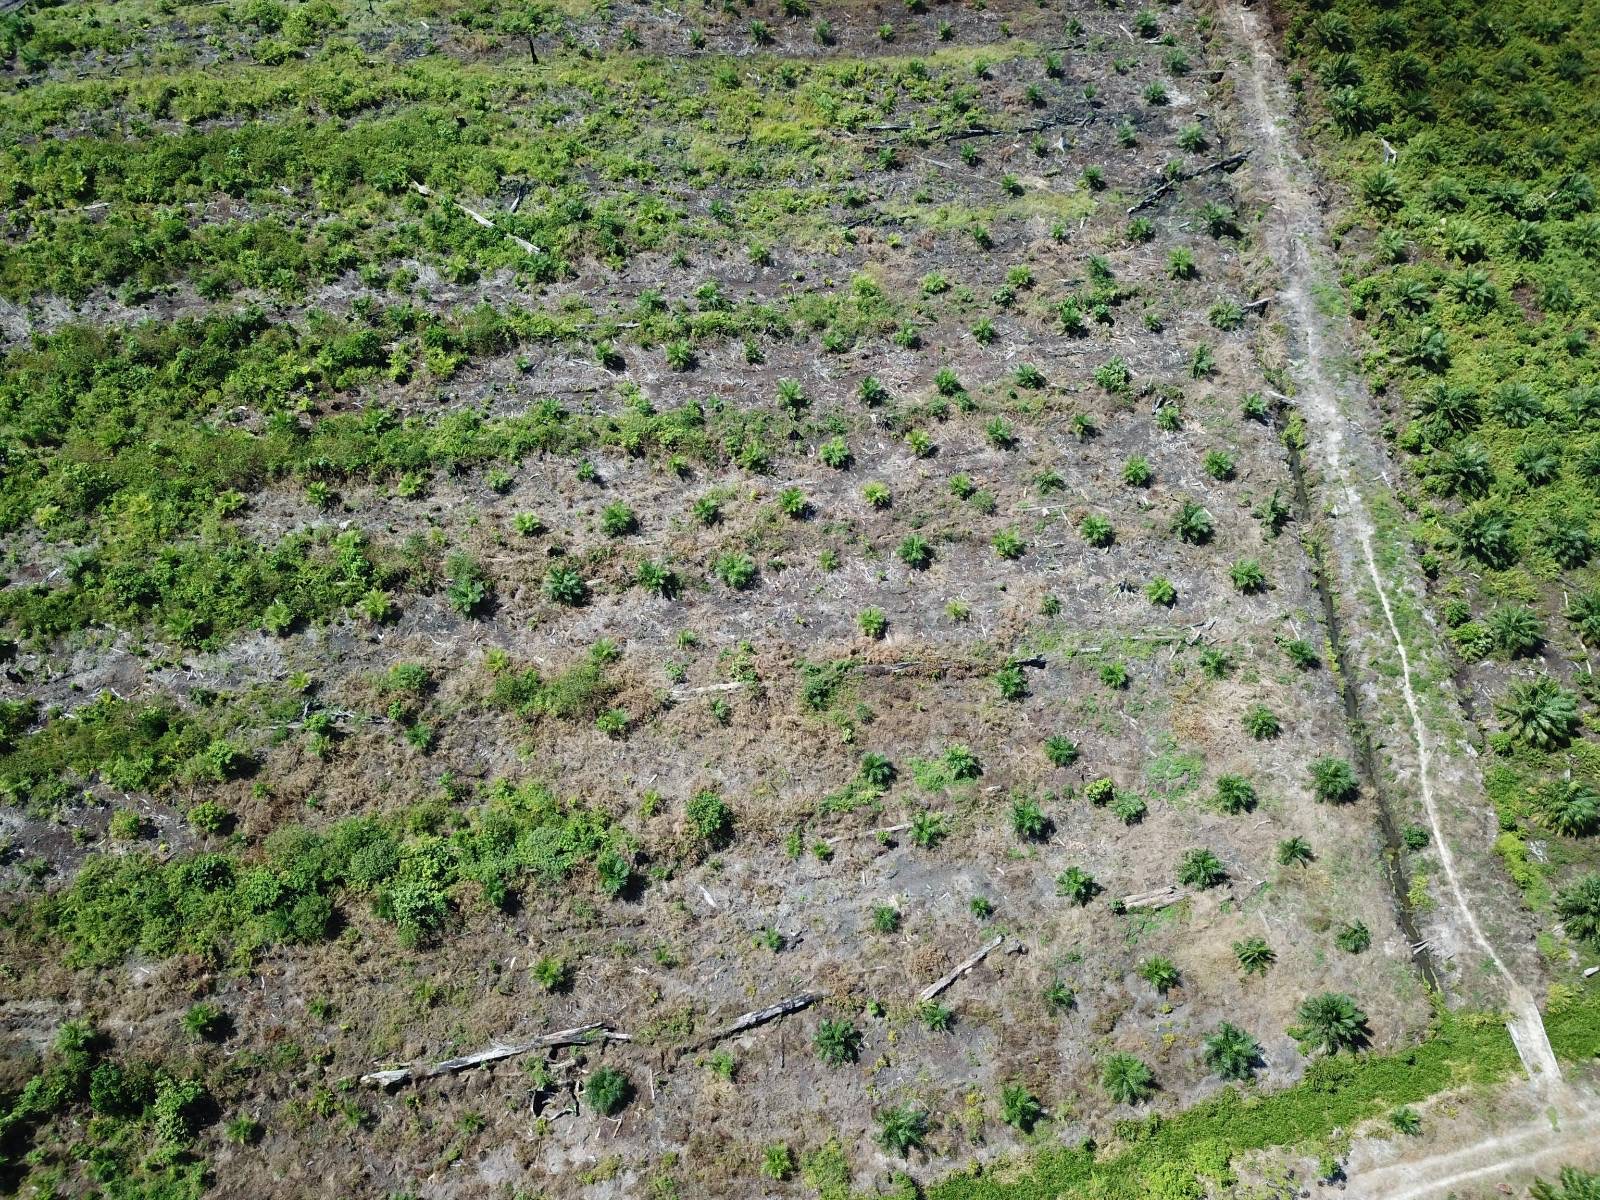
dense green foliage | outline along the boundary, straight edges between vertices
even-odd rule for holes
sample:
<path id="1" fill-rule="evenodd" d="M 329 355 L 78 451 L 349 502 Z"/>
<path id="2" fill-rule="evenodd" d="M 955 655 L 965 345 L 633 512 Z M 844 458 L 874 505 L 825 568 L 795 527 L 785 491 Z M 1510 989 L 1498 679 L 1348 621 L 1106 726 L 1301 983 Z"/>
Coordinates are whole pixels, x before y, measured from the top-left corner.
<path id="1" fill-rule="evenodd" d="M 394 818 L 352 818 L 321 832 L 289 825 L 268 836 L 261 854 L 206 853 L 164 862 L 145 854 L 90 858 L 68 889 L 46 902 L 42 918 L 46 929 L 66 942 L 70 961 L 82 965 L 111 963 L 134 951 L 159 956 L 182 952 L 246 961 L 264 947 L 277 942 L 314 942 L 338 930 L 342 904 L 366 901 L 409 946 L 429 941 L 443 931 L 459 904 L 474 892 L 499 907 L 518 889 L 558 884 L 585 870 L 594 870 L 597 887 L 614 893 L 628 882 L 630 848 L 603 814 L 560 799 L 540 784 L 501 781 L 485 789 L 477 804 L 465 809 L 430 802 Z"/>
<path id="2" fill-rule="evenodd" d="M 185 1200 L 200 1195 L 207 1185 L 205 1167 L 187 1152 L 198 1127 L 211 1117 L 215 1105 L 201 1081 L 170 1071 L 158 1063 L 114 1057 L 109 1039 L 84 1022 L 63 1024 L 40 1070 L 14 1095 L 0 1100 L 0 1188 L 11 1191 L 30 1144 L 40 1128 L 56 1120 L 78 1121 L 87 1126 L 87 1136 L 76 1148 L 93 1162 L 96 1180 L 114 1189 L 106 1194 Z"/>

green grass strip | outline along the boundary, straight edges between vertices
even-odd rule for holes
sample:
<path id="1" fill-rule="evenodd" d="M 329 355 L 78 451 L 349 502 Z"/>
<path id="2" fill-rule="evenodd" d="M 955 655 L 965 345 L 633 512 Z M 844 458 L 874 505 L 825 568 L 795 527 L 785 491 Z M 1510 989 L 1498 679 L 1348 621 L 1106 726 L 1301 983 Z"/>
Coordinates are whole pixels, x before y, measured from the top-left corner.
<path id="1" fill-rule="evenodd" d="M 1492 1083 L 1516 1067 L 1516 1053 L 1498 1014 L 1441 1012 L 1429 1036 L 1419 1045 L 1391 1053 L 1322 1059 L 1310 1065 L 1302 1081 L 1277 1093 L 1252 1094 L 1232 1088 L 1182 1113 L 1118 1125 L 1119 1142 L 1107 1153 L 1091 1144 L 1042 1150 L 1028 1162 L 973 1168 L 927 1188 L 928 1200 L 1055 1200 L 1063 1196 L 1116 1200 L 1175 1200 L 1206 1195 L 1206 1183 L 1226 1185 L 1232 1178 L 1230 1162 L 1249 1151 L 1302 1145 L 1317 1153 L 1327 1139 L 1391 1108 L 1421 1101 L 1450 1087 Z M 1582 1055 L 1600 1052 L 1600 1000 L 1592 996 L 1566 1009 L 1552 1033 L 1560 1052 Z"/>

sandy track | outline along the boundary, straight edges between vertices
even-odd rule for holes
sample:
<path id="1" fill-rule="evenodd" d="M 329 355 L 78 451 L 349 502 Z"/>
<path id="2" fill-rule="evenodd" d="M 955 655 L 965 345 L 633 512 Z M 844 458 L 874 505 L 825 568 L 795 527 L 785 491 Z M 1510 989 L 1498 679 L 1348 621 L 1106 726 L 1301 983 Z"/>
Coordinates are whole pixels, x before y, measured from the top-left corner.
<path id="1" fill-rule="evenodd" d="M 1600 1112 L 1592 1111 L 1553 1125 L 1549 1119 L 1538 1120 L 1477 1144 L 1462 1149 L 1420 1159 L 1412 1159 L 1362 1173 L 1347 1187 L 1347 1195 L 1375 1200 L 1428 1200 L 1460 1193 L 1461 1188 L 1481 1187 L 1487 1190 L 1510 1180 L 1538 1173 L 1552 1174 L 1564 1164 L 1593 1165 L 1600 1157 Z"/>

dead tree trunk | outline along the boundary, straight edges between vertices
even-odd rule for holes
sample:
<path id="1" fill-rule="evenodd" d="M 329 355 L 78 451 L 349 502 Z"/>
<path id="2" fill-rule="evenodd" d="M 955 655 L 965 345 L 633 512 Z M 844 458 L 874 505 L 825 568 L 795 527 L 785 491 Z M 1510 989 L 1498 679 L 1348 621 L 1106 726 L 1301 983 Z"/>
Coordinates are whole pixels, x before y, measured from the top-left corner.
<path id="1" fill-rule="evenodd" d="M 963 961 L 947 974 L 923 989 L 918 996 L 919 1001 L 924 1002 L 931 1000 L 956 982 L 959 978 L 972 969 L 1004 942 L 1004 935 L 997 935 L 976 952 Z"/>
<path id="2" fill-rule="evenodd" d="M 1229 170 L 1243 162 L 1250 154 L 1246 151 L 1218 160 L 1191 172 L 1185 172 L 1162 184 L 1148 193 L 1133 205 L 1127 209 L 1127 215 L 1132 215 L 1153 204 L 1157 200 L 1180 183 L 1217 170 Z"/>
<path id="3" fill-rule="evenodd" d="M 498 1044 L 470 1055 L 449 1059 L 430 1065 L 379 1071 L 363 1075 L 362 1081 L 388 1088 L 473 1068 L 524 1054 L 533 1050 L 608 1040 L 631 1041 L 630 1035 L 613 1033 L 602 1021 L 549 1034 L 524 1043 Z"/>
<path id="4" fill-rule="evenodd" d="M 708 1046 L 732 1036 L 776 1019 L 803 1010 L 823 998 L 820 993 L 809 992 L 798 994 L 771 1006 L 745 1013 L 701 1040 L 697 1045 L 701 1047 Z"/>

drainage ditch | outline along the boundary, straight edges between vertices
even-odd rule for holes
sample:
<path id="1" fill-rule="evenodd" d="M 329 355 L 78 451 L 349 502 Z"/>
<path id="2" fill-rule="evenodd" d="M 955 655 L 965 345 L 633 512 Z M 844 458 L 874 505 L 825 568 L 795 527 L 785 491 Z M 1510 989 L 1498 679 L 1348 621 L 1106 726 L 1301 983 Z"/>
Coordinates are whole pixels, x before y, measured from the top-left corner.
<path id="1" fill-rule="evenodd" d="M 1390 793 L 1385 786 L 1368 728 L 1361 715 L 1347 645 L 1322 550 L 1311 554 L 1314 581 L 1338 675 L 1339 689 L 1351 737 L 1356 749 L 1358 775 L 1376 799 L 1377 821 L 1384 848 L 1383 869 L 1399 924 L 1413 951 L 1413 959 L 1428 986 L 1442 995 L 1444 988 L 1437 962 L 1418 928 L 1415 909 L 1410 899 L 1410 873 L 1406 865 L 1406 852 Z M 1275 408 L 1273 425 L 1287 451 L 1292 482 L 1295 517 L 1303 530 L 1316 530 L 1302 451 L 1293 438 L 1286 437 L 1283 406 Z"/>

